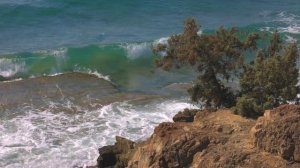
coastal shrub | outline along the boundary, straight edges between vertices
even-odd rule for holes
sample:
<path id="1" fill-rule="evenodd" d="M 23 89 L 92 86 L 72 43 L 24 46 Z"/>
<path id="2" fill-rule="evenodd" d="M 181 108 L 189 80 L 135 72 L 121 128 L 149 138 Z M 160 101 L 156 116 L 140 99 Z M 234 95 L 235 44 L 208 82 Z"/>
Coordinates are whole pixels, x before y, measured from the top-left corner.
<path id="1" fill-rule="evenodd" d="M 256 41 L 258 38 L 258 34 L 251 34 L 243 41 L 238 37 L 236 28 L 228 29 L 221 27 L 213 34 L 198 34 L 200 28 L 194 19 L 187 19 L 183 32 L 180 34 L 174 35 L 169 38 L 167 44 L 160 44 L 154 47 L 153 49 L 155 53 L 165 53 L 164 57 L 156 61 L 157 66 L 167 71 L 168 71 L 173 67 L 180 68 L 185 65 L 195 66 L 199 73 L 198 77 L 194 82 L 194 86 L 189 91 L 192 100 L 196 102 L 202 101 L 207 108 L 214 107 L 218 108 L 221 107 L 229 107 L 234 105 L 235 99 L 234 93 L 229 87 L 225 87 L 224 82 L 230 80 L 236 75 L 243 64 L 244 52 L 248 49 L 252 49 L 256 48 Z"/>
<path id="2" fill-rule="evenodd" d="M 237 97 L 237 102 L 235 107 L 234 110 L 235 114 L 241 115 L 241 116 L 245 117 L 254 118 L 260 115 L 261 115 L 261 107 L 258 106 L 256 100 L 253 98 L 247 96 L 243 96 L 238 98 Z"/>
<path id="3" fill-rule="evenodd" d="M 197 80 L 195 81 L 193 86 L 189 89 L 188 88 L 188 92 L 191 98 L 191 100 L 197 102 L 197 101 L 204 102 L 207 108 L 208 107 L 220 107 L 222 106 L 227 107 L 231 107 L 236 104 L 235 103 L 235 96 L 232 91 L 228 87 L 224 87 L 220 80 L 216 80 L 213 78 L 209 78 L 206 80 Z M 218 82 L 219 83 L 214 83 L 214 82 Z M 207 98 L 211 98 L 211 99 L 207 99 Z M 212 98 L 213 101 L 211 101 Z"/>
<path id="4" fill-rule="evenodd" d="M 255 59 L 253 63 L 247 64 L 244 66 L 244 70 L 240 78 L 241 94 L 247 97 L 247 100 L 252 100 L 253 106 L 259 106 L 260 113 L 267 109 L 276 107 L 281 104 L 285 104 L 291 101 L 295 101 L 299 92 L 299 86 L 297 85 L 298 81 L 299 71 L 297 68 L 296 62 L 298 57 L 298 52 L 297 45 L 293 43 L 286 45 L 283 42 L 280 38 L 279 34 L 276 30 L 272 36 L 268 49 L 258 51 Z M 237 111 L 241 112 L 245 108 L 240 104 L 243 104 L 244 102 L 251 103 L 243 98 L 240 103 L 237 103 Z M 243 116 L 249 116 L 256 115 L 257 111 L 247 110 L 242 113 L 250 113 Z"/>
<path id="5" fill-rule="evenodd" d="M 298 49 L 296 43 L 285 44 L 276 30 L 272 35 L 267 48 L 259 49 L 257 47 L 258 34 L 252 33 L 247 36 L 242 38 L 238 36 L 238 32 L 235 28 L 227 29 L 220 27 L 215 33 L 209 34 L 199 34 L 200 27 L 194 19 L 187 19 L 183 32 L 180 34 L 174 35 L 169 38 L 167 44 L 158 44 L 152 48 L 155 53 L 162 53 L 165 55 L 160 59 L 156 60 L 156 65 L 164 70 L 168 71 L 174 68 L 180 68 L 187 65 L 194 67 L 198 71 L 198 76 L 193 83 L 193 86 L 188 91 L 192 101 L 204 103 L 205 108 L 235 107 L 236 113 L 246 117 L 256 117 L 262 114 L 265 109 L 273 108 L 288 102 L 295 101 L 299 92 L 298 80 L 299 72 L 296 63 L 298 56 Z M 244 63 L 244 55 L 249 49 L 256 50 L 255 60 L 247 64 Z M 238 91 L 234 92 L 230 87 L 226 86 L 226 82 L 238 79 L 240 87 Z"/>

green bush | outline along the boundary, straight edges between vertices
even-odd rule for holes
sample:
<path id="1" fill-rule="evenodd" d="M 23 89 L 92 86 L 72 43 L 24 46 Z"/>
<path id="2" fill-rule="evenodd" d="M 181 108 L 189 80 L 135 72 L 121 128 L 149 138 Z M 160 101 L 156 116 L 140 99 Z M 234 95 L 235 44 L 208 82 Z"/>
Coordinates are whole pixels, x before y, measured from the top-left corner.
<path id="1" fill-rule="evenodd" d="M 179 68 L 185 65 L 195 66 L 196 70 L 199 72 L 197 78 L 194 83 L 194 87 L 189 90 L 192 101 L 199 102 L 203 102 L 206 108 L 213 108 L 228 107 L 234 105 L 234 100 L 235 98 L 232 90 L 224 85 L 224 81 L 234 78 L 236 73 L 238 73 L 243 63 L 244 53 L 246 50 L 256 48 L 256 40 L 258 39 L 258 35 L 252 33 L 243 40 L 239 38 L 236 28 L 228 29 L 221 27 L 213 34 L 198 34 L 200 27 L 194 19 L 188 19 L 185 24 L 184 31 L 180 34 L 174 35 L 170 37 L 167 44 L 161 44 L 153 47 L 153 52 L 158 53 L 165 52 L 165 56 L 160 59 L 156 60 L 157 66 L 168 71 L 174 67 Z"/>
<path id="2" fill-rule="evenodd" d="M 262 111 L 261 107 L 258 106 L 254 98 L 253 98 L 246 96 L 242 96 L 237 99 L 237 101 L 235 109 L 235 113 L 244 117 L 254 118 L 260 115 L 261 115 L 261 111 Z"/>
<path id="3" fill-rule="evenodd" d="M 276 107 L 291 101 L 295 101 L 300 90 L 298 84 L 299 70 L 296 63 L 298 56 L 298 48 L 296 43 L 286 44 L 280 39 L 280 34 L 276 31 L 272 34 L 269 44 L 267 48 L 258 49 L 257 42 L 259 38 L 258 34 L 253 33 L 242 39 L 239 36 L 238 32 L 235 28 L 227 29 L 220 27 L 215 33 L 209 34 L 198 34 L 200 27 L 194 19 L 188 19 L 185 24 L 184 31 L 180 34 L 174 35 L 170 37 L 167 44 L 160 44 L 152 48 L 155 53 L 166 53 L 161 59 L 156 60 L 156 65 L 164 70 L 168 71 L 174 68 L 181 68 L 187 65 L 195 67 L 198 72 L 198 76 L 193 83 L 193 87 L 188 90 L 192 101 L 198 102 L 202 102 L 206 108 L 235 107 L 236 113 L 245 117 L 256 117 L 262 114 L 264 110 Z M 255 59 L 251 64 L 244 64 L 244 55 L 247 50 L 256 50 L 257 52 Z M 234 80 L 239 77 L 240 90 L 236 93 L 232 88 L 226 86 L 226 81 Z M 237 100 L 236 95 L 240 96 Z"/>
<path id="4" fill-rule="evenodd" d="M 282 43 L 282 40 L 280 40 L 278 32 L 274 32 L 270 41 L 268 50 L 261 50 L 258 52 L 254 61 L 252 64 L 248 64 L 244 66 L 244 70 L 240 78 L 241 94 L 243 97 L 238 101 L 237 105 L 238 113 L 244 116 L 248 116 L 250 117 L 254 114 L 262 114 L 264 110 L 276 107 L 281 104 L 285 104 L 291 101 L 295 101 L 299 90 L 298 81 L 299 71 L 297 68 L 296 62 L 298 57 L 298 49 L 296 44 L 294 43 L 286 45 Z M 249 103 L 253 103 L 253 105 L 249 105 Z M 257 105 L 261 108 L 256 108 Z M 244 112 L 241 110 L 245 110 Z"/>

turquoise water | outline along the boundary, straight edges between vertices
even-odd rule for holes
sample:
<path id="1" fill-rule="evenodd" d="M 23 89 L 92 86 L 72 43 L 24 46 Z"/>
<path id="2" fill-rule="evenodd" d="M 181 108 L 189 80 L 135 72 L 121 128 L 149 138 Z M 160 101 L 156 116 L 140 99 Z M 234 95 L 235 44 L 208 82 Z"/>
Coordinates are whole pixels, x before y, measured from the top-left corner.
<path id="1" fill-rule="evenodd" d="M 296 40 L 300 38 L 300 3 L 296 0 L 288 0 L 284 1 L 278 0 L 243 1 L 237 0 L 226 1 L 222 0 L 206 0 L 201 2 L 190 0 L 183 1 L 177 0 L 171 1 L 145 0 L 120 1 L 88 0 L 84 1 L 79 0 L 3 0 L 0 3 L 0 76 L 1 80 L 25 79 L 31 77 L 45 76 L 77 71 L 88 73 L 94 73 L 108 77 L 118 85 L 129 90 L 136 86 L 129 86 L 132 80 L 137 81 L 137 85 L 147 85 L 146 83 L 153 85 L 157 81 L 164 81 L 159 85 L 190 79 L 181 77 L 169 79 L 161 76 L 157 77 L 151 73 L 156 68 L 152 65 L 154 59 L 151 50 L 151 46 L 160 41 L 165 41 L 166 37 L 180 32 L 183 26 L 183 21 L 188 17 L 194 17 L 203 25 L 202 30 L 206 32 L 213 32 L 218 26 L 223 25 L 227 27 L 237 26 L 242 32 L 253 32 L 270 31 L 278 29 L 286 40 Z M 144 81 L 143 74 L 147 74 L 149 78 L 148 82 L 139 82 Z"/>
<path id="2" fill-rule="evenodd" d="M 161 43 L 165 43 L 170 35 L 180 33 L 183 27 L 183 21 L 188 17 L 194 17 L 202 26 L 202 33 L 211 33 L 221 25 L 228 27 L 237 27 L 242 33 L 271 31 L 278 29 L 285 41 L 300 41 L 300 0 L 189 0 L 117 0 L 113 1 L 103 0 L 0 0 L 0 81 L 6 82 L 0 82 L 0 167 L 14 168 L 19 167 L 75 167 L 95 164 L 98 155 L 97 148 L 104 145 L 113 144 L 115 135 L 123 136 L 134 140 L 143 139 L 149 136 L 158 123 L 172 120 L 172 116 L 177 112 L 186 108 L 197 108 L 186 96 L 187 83 L 195 78 L 195 71 L 188 69 L 165 72 L 156 68 L 153 62 L 158 56 L 153 56 L 151 46 Z"/>
<path id="3" fill-rule="evenodd" d="M 114 1 L 98 0 L 2 0 L 0 3 L 0 52 L 5 53 L 54 49 L 64 47 L 71 47 L 92 44 L 109 44 L 121 42 L 139 42 L 152 41 L 181 31 L 182 25 L 184 19 L 188 17 L 194 17 L 202 24 L 204 29 L 214 29 L 221 25 L 230 26 L 247 27 L 257 29 L 268 27 L 275 27 L 285 29 L 292 32 L 299 30 L 299 24 L 300 8 L 299 0 L 242 0 L 204 0 L 200 1 L 190 0 L 183 1 L 179 0 L 168 1 L 164 0 L 136 0 L 124 1 L 118 0 Z"/>

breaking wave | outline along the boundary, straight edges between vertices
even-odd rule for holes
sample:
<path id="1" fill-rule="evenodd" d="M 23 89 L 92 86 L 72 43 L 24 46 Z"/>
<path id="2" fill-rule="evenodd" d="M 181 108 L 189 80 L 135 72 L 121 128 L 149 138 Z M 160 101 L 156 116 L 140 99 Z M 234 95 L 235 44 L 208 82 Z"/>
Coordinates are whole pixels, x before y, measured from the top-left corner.
<path id="1" fill-rule="evenodd" d="M 64 104 L 49 102 L 47 106 L 39 109 L 29 106 L 24 106 L 21 114 L 12 118 L 7 118 L 0 123 L 0 159 L 1 157 L 0 167 L 14 168 L 17 167 L 70 167 L 92 165 L 96 162 L 97 152 L 97 147 L 112 144 L 115 142 L 114 136 L 117 135 L 129 138 L 133 140 L 143 139 L 151 134 L 155 126 L 164 121 L 172 121 L 171 117 L 177 112 L 186 108 L 197 108 L 196 106 L 181 100 L 165 100 L 165 101 L 142 104 L 135 102 L 117 102 L 101 107 L 97 107 L 97 105 L 89 105 L 95 107 L 91 110 L 75 104 L 67 100 Z M 77 111 L 74 113 L 68 113 L 63 111 Z"/>
<path id="2" fill-rule="evenodd" d="M 12 60 L 3 58 L 1 59 L 0 60 L 0 76 L 1 76 L 5 78 L 10 78 L 17 74 L 25 71 L 25 64 L 22 62 L 17 63 Z"/>

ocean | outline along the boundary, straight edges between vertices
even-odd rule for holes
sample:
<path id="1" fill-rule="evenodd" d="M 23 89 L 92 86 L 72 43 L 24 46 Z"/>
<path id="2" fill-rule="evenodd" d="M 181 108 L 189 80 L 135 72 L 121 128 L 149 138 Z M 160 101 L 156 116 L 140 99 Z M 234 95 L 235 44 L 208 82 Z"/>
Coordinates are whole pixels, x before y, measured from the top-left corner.
<path id="1" fill-rule="evenodd" d="M 114 136 L 119 135 L 135 140 L 144 139 L 151 134 L 155 126 L 161 122 L 172 120 L 172 116 L 185 108 L 199 108 L 198 104 L 190 102 L 185 91 L 188 85 L 196 76 L 196 72 L 192 69 L 185 69 L 165 72 L 156 68 L 153 61 L 159 57 L 152 55 L 151 47 L 158 43 L 165 43 L 170 35 L 180 33 L 185 19 L 191 17 L 195 18 L 201 25 L 201 33 L 212 33 L 220 26 L 231 27 L 237 27 L 240 32 L 271 32 L 277 29 L 285 41 L 300 41 L 300 0 L 216 0 L 175 0 L 171 1 L 161 0 L 136 0 L 124 1 L 84 0 L 0 0 L 0 6 L 0 167 L 14 168 L 19 167 L 71 167 L 91 165 L 96 163 L 98 147 L 114 143 Z"/>

